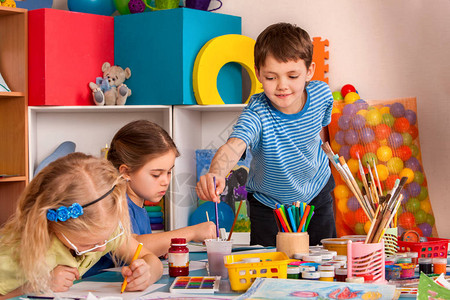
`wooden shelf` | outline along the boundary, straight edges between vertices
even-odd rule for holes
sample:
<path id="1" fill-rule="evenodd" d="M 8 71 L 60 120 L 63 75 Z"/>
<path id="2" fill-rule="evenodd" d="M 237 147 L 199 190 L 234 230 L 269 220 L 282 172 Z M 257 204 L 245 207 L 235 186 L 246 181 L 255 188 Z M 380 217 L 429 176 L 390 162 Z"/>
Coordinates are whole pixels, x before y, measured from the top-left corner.
<path id="1" fill-rule="evenodd" d="M 24 97 L 25 95 L 25 93 L 21 92 L 0 92 L 0 99 L 2 98 L 19 97 Z"/>

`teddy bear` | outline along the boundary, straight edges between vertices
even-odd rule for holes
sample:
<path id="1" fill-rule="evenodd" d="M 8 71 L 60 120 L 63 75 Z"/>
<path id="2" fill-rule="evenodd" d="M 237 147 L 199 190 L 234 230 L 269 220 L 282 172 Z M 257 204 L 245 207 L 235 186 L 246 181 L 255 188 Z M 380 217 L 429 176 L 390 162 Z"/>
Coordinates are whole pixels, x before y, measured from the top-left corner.
<path id="1" fill-rule="evenodd" d="M 127 97 L 131 95 L 131 90 L 123 83 L 127 79 L 131 77 L 131 71 L 128 67 L 124 69 L 119 66 L 111 66 L 109 62 L 105 62 L 102 66 L 103 77 L 96 77 L 96 83 L 92 82 L 89 83 L 89 86 L 92 91 L 93 99 L 96 105 L 124 105 L 127 99 Z"/>

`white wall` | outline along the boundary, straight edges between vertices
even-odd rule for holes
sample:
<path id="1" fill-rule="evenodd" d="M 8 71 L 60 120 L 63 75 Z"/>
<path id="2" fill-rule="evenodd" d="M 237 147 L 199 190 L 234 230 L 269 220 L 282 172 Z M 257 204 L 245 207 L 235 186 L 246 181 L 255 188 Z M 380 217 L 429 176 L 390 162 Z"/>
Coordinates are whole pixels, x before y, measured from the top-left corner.
<path id="1" fill-rule="evenodd" d="M 450 161 L 445 160 L 450 149 L 450 140 L 446 131 L 450 124 L 450 110 L 448 96 L 450 92 L 450 65 L 446 58 L 450 48 L 450 1 L 446 0 L 339 0 L 223 0 L 223 6 L 218 12 L 242 17 L 242 34 L 255 38 L 264 28 L 273 23 L 282 21 L 295 23 L 308 31 L 312 37 L 324 37 L 330 41 L 329 51 L 330 57 L 328 62 L 330 69 L 328 76 L 331 90 L 338 90 L 346 83 L 354 84 L 364 99 L 388 99 L 411 96 L 417 97 L 419 128 L 423 162 L 428 182 L 430 196 L 440 236 L 450 238 L 450 209 L 446 208 L 447 196 L 450 191 Z M 54 8 L 67 9 L 66 0 L 54 0 Z"/>

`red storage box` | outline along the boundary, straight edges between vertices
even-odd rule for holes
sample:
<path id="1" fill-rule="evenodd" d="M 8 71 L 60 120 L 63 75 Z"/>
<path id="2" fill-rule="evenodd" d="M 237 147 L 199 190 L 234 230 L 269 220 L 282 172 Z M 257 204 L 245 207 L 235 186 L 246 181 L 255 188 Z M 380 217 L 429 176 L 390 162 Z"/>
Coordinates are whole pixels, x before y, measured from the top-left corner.
<path id="1" fill-rule="evenodd" d="M 446 258 L 447 256 L 449 239 L 435 238 L 429 237 L 427 242 L 407 242 L 399 240 L 398 243 L 399 248 L 398 252 L 418 252 L 419 257 L 435 258 L 433 257 Z"/>

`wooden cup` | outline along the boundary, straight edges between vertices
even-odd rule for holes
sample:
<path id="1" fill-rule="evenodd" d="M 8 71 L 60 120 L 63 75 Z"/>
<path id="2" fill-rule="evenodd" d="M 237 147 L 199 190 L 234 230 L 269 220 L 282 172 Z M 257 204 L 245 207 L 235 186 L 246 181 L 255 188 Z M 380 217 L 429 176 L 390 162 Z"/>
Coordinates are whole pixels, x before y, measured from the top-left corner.
<path id="1" fill-rule="evenodd" d="M 295 253 L 309 253 L 309 236 L 307 232 L 296 232 L 292 233 L 288 232 L 279 232 L 276 237 L 276 247 L 278 252 L 284 252 L 289 258 L 293 258 Z"/>

